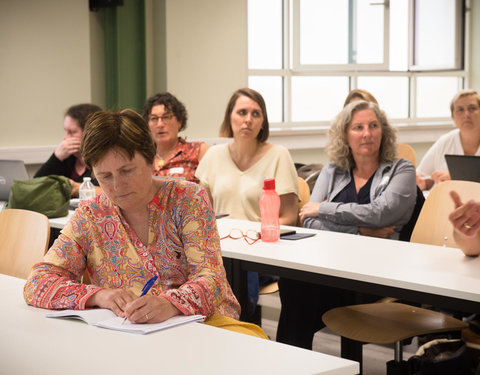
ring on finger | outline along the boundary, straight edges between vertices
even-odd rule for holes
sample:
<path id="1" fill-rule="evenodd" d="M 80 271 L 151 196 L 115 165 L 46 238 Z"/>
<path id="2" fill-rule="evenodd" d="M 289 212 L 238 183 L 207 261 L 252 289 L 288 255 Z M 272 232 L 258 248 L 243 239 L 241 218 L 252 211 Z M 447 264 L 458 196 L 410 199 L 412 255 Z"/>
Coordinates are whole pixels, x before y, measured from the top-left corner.
<path id="1" fill-rule="evenodd" d="M 473 226 L 469 225 L 466 221 L 463 225 L 466 229 L 471 229 L 472 227 Z"/>
<path id="2" fill-rule="evenodd" d="M 148 322 L 149 318 L 148 313 L 145 315 L 145 318 Z"/>

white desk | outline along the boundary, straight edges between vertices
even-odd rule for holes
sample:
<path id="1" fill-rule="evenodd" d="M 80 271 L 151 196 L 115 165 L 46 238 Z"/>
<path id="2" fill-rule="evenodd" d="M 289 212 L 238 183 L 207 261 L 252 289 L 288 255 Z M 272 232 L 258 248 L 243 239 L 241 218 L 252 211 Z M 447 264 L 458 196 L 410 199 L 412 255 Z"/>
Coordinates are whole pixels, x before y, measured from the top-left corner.
<path id="1" fill-rule="evenodd" d="M 229 271 L 235 275 L 230 281 L 235 293 L 242 300 L 242 284 L 238 278 L 238 271 L 253 270 L 311 282 L 339 287 L 356 291 L 401 298 L 416 302 L 425 303 L 461 311 L 480 312 L 480 258 L 466 257 L 459 249 L 426 245 L 339 233 L 296 228 L 301 232 L 316 232 L 314 237 L 295 241 L 281 240 L 275 243 L 265 243 L 260 241 L 250 246 L 243 239 L 237 240 L 228 239 L 222 240 L 222 257 L 232 259 L 234 264 Z M 260 230 L 259 223 L 224 218 L 218 221 L 220 236 L 226 236 L 232 228 Z"/>
<path id="2" fill-rule="evenodd" d="M 343 375 L 358 374 L 358 363 L 339 358 L 241 334 L 197 323 L 193 323 L 146 335 L 138 335 L 104 329 L 88 325 L 82 321 L 71 319 L 53 319 L 44 317 L 47 311 L 26 305 L 22 293 L 25 281 L 0 274 L 0 373 L 12 375 L 35 374 L 69 375 L 102 374 L 220 374 L 322 374 Z"/>
<path id="3" fill-rule="evenodd" d="M 466 257 L 459 249 L 426 245 L 361 236 L 302 228 L 294 228 L 301 232 L 314 232 L 317 236 L 295 241 L 281 240 L 275 243 L 258 242 L 249 246 L 243 239 L 237 240 L 228 239 L 222 240 L 222 256 L 233 261 L 233 265 L 226 264 L 227 271 L 235 276 L 230 281 L 236 295 L 241 299 L 240 294 L 245 292 L 238 271 L 253 270 L 363 292 L 406 299 L 414 302 L 427 303 L 446 308 L 463 311 L 480 312 L 480 258 Z M 224 218 L 217 220 L 220 236 L 225 236 L 234 228 L 260 230 L 260 223 Z M 63 228 L 69 217 L 50 219 L 51 226 L 55 228 Z"/>

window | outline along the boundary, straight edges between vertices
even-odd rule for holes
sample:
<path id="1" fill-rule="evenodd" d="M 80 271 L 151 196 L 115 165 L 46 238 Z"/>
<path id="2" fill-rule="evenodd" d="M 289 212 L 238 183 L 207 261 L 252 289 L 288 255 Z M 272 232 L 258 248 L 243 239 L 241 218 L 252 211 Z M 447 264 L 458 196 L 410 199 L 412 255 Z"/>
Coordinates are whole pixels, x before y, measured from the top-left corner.
<path id="1" fill-rule="evenodd" d="M 416 125 L 450 122 L 449 103 L 454 94 L 466 86 L 467 72 L 464 66 L 465 56 L 465 26 L 468 22 L 465 0 L 248 0 L 248 45 L 249 87 L 258 90 L 265 98 L 269 118 L 273 128 L 284 129 L 325 128 L 341 109 L 346 96 L 351 89 L 362 88 L 372 92 L 391 120 L 398 125 Z"/>

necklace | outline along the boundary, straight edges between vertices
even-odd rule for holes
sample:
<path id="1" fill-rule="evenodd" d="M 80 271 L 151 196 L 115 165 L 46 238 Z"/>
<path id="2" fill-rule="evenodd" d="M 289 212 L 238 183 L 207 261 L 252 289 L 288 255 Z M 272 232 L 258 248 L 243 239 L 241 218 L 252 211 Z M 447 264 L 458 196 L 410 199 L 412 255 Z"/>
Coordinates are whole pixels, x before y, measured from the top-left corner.
<path id="1" fill-rule="evenodd" d="M 157 158 L 159 159 L 157 163 L 157 168 L 160 169 L 164 166 L 165 162 L 163 158 L 157 153 L 156 154 Z"/>

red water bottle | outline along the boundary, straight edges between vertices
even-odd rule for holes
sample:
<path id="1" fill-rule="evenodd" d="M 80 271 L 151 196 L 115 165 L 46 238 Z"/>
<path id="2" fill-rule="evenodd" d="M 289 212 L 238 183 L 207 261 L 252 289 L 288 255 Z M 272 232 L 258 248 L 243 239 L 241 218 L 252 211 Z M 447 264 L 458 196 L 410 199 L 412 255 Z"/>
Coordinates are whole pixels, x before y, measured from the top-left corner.
<path id="1" fill-rule="evenodd" d="M 279 240 L 280 232 L 279 218 L 280 204 L 280 198 L 275 189 L 275 179 L 265 179 L 263 190 L 259 201 L 261 216 L 261 239 L 265 242 L 274 242 Z"/>

